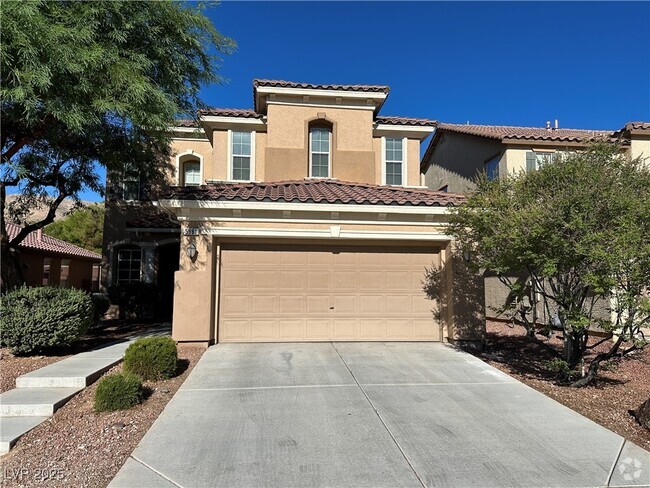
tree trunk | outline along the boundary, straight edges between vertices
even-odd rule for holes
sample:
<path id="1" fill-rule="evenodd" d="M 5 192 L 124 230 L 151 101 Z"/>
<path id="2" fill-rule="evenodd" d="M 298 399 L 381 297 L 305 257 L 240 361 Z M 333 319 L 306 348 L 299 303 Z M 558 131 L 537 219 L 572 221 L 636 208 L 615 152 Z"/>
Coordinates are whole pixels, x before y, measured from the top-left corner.
<path id="1" fill-rule="evenodd" d="M 5 215 L 6 193 L 6 185 L 3 181 L 0 185 L 0 292 L 5 292 L 19 286 L 24 283 L 24 279 L 21 267 L 18 259 L 18 255 L 17 251 L 9 246 L 9 241 L 6 229 Z"/>
<path id="2" fill-rule="evenodd" d="M 640 405 L 638 409 L 634 411 L 634 416 L 638 422 L 641 426 L 647 428 L 645 429 L 650 429 L 650 398 Z"/>

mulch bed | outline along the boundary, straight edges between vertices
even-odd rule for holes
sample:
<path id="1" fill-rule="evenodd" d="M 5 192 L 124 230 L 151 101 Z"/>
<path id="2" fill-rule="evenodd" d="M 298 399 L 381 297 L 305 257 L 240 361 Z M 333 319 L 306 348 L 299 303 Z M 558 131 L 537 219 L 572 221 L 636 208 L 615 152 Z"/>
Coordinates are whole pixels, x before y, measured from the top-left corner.
<path id="1" fill-rule="evenodd" d="M 130 336 L 136 333 L 145 331 L 156 324 L 141 322 L 105 321 L 101 325 L 90 330 L 88 334 L 68 348 L 59 350 L 54 350 L 45 355 L 27 356 L 15 356 L 9 348 L 0 348 L 0 393 L 15 388 L 15 378 L 66 358 L 72 355 L 90 350 Z"/>
<path id="2" fill-rule="evenodd" d="M 487 322 L 487 345 L 485 353 L 474 353 L 481 359 L 601 425 L 615 432 L 633 443 L 650 450 L 650 430 L 640 426 L 628 411 L 637 409 L 650 395 L 650 345 L 640 352 L 635 352 L 623 358 L 613 359 L 601 368 L 595 381 L 586 387 L 575 388 L 558 384 L 553 374 L 549 372 L 546 362 L 555 357 L 543 347 L 526 339 L 524 327 L 496 322 Z M 561 334 L 556 333 L 545 342 L 557 350 L 561 350 Z M 587 360 L 599 351 L 607 350 L 608 344 L 599 345 L 588 355 Z M 590 339 L 591 343 L 597 342 L 600 338 Z"/>
<path id="3" fill-rule="evenodd" d="M 42 486 L 47 476 L 46 486 L 63 487 L 75 486 L 94 487 L 105 487 L 117 473 L 128 457 L 191 371 L 206 349 L 200 348 L 178 347 L 182 374 L 168 380 L 146 383 L 151 395 L 141 404 L 129 410 L 99 413 L 93 411 L 94 398 L 97 382 L 85 389 L 55 413 L 52 418 L 40 425 L 20 439 L 10 453 L 2 457 L 2 471 L 0 483 L 3 487 L 19 487 Z M 121 364 L 112 369 L 106 374 L 121 371 Z"/>

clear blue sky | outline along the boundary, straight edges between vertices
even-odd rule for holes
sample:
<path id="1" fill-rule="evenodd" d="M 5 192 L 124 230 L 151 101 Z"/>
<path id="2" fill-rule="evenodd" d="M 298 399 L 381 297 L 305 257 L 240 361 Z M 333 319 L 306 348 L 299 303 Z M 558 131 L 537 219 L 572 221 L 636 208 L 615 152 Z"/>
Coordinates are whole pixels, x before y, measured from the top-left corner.
<path id="1" fill-rule="evenodd" d="M 392 91 L 382 111 L 384 115 L 419 116 L 447 122 L 543 126 L 547 120 L 559 119 L 560 127 L 604 129 L 616 129 L 633 120 L 650 120 L 650 3 L 646 2 L 543 2 L 454 2 L 357 2 L 226 2 L 208 11 L 218 30 L 238 41 L 237 53 L 224 58 L 221 74 L 230 81 L 224 85 L 204 88 L 204 101 L 216 107 L 252 108 L 252 79 L 267 78 L 316 83 L 389 84 Z"/>

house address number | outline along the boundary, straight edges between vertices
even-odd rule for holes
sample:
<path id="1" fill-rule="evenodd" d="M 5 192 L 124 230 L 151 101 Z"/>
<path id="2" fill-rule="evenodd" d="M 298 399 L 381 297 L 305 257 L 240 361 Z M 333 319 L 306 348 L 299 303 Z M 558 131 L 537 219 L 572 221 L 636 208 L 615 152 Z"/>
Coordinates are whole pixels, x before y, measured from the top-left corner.
<path id="1" fill-rule="evenodd" d="M 188 236 L 196 236 L 200 234 L 200 229 L 198 228 L 193 227 L 191 228 L 184 228 L 183 231 L 183 235 Z"/>

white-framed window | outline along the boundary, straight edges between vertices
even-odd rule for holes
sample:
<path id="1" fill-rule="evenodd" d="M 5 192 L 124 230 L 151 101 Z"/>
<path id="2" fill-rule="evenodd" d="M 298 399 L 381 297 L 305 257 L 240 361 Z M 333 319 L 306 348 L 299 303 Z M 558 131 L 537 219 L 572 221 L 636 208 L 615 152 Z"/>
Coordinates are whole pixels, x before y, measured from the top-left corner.
<path id="1" fill-rule="evenodd" d="M 496 156 L 496 157 L 490 160 L 485 163 L 485 170 L 488 180 L 492 181 L 499 178 L 499 166 L 500 156 Z"/>
<path id="2" fill-rule="evenodd" d="M 331 132 L 328 128 L 318 127 L 310 128 L 309 135 L 309 177 L 315 177 L 330 178 L 331 149 Z"/>
<path id="3" fill-rule="evenodd" d="M 201 181 L 201 168 L 200 161 L 196 160 L 190 160 L 183 163 L 183 182 L 185 186 L 196 186 L 200 185 Z"/>
<path id="4" fill-rule="evenodd" d="M 126 248 L 117 250 L 115 282 L 118 284 L 132 283 L 141 281 L 142 267 L 142 250 L 139 248 Z"/>
<path id="5" fill-rule="evenodd" d="M 230 179 L 241 181 L 251 181 L 254 176 L 254 132 L 246 131 L 231 131 L 230 136 L 231 141 L 230 148 Z"/>
<path id="6" fill-rule="evenodd" d="M 62 259 L 61 262 L 60 275 L 59 286 L 63 288 L 69 287 L 70 259 Z"/>
<path id="7" fill-rule="evenodd" d="M 404 185 L 404 159 L 405 140 L 401 138 L 387 138 L 385 140 L 385 149 L 384 153 L 385 165 L 385 184 L 390 185 Z"/>
<path id="8" fill-rule="evenodd" d="M 558 157 L 558 153 L 549 151 L 528 151 L 526 154 L 526 172 L 534 171 L 538 169 L 544 164 L 550 163 L 555 161 Z"/>
<path id="9" fill-rule="evenodd" d="M 131 164 L 127 163 L 124 167 L 121 184 L 122 188 L 122 199 L 125 201 L 135 201 L 140 200 L 140 191 L 141 183 L 139 170 Z"/>

